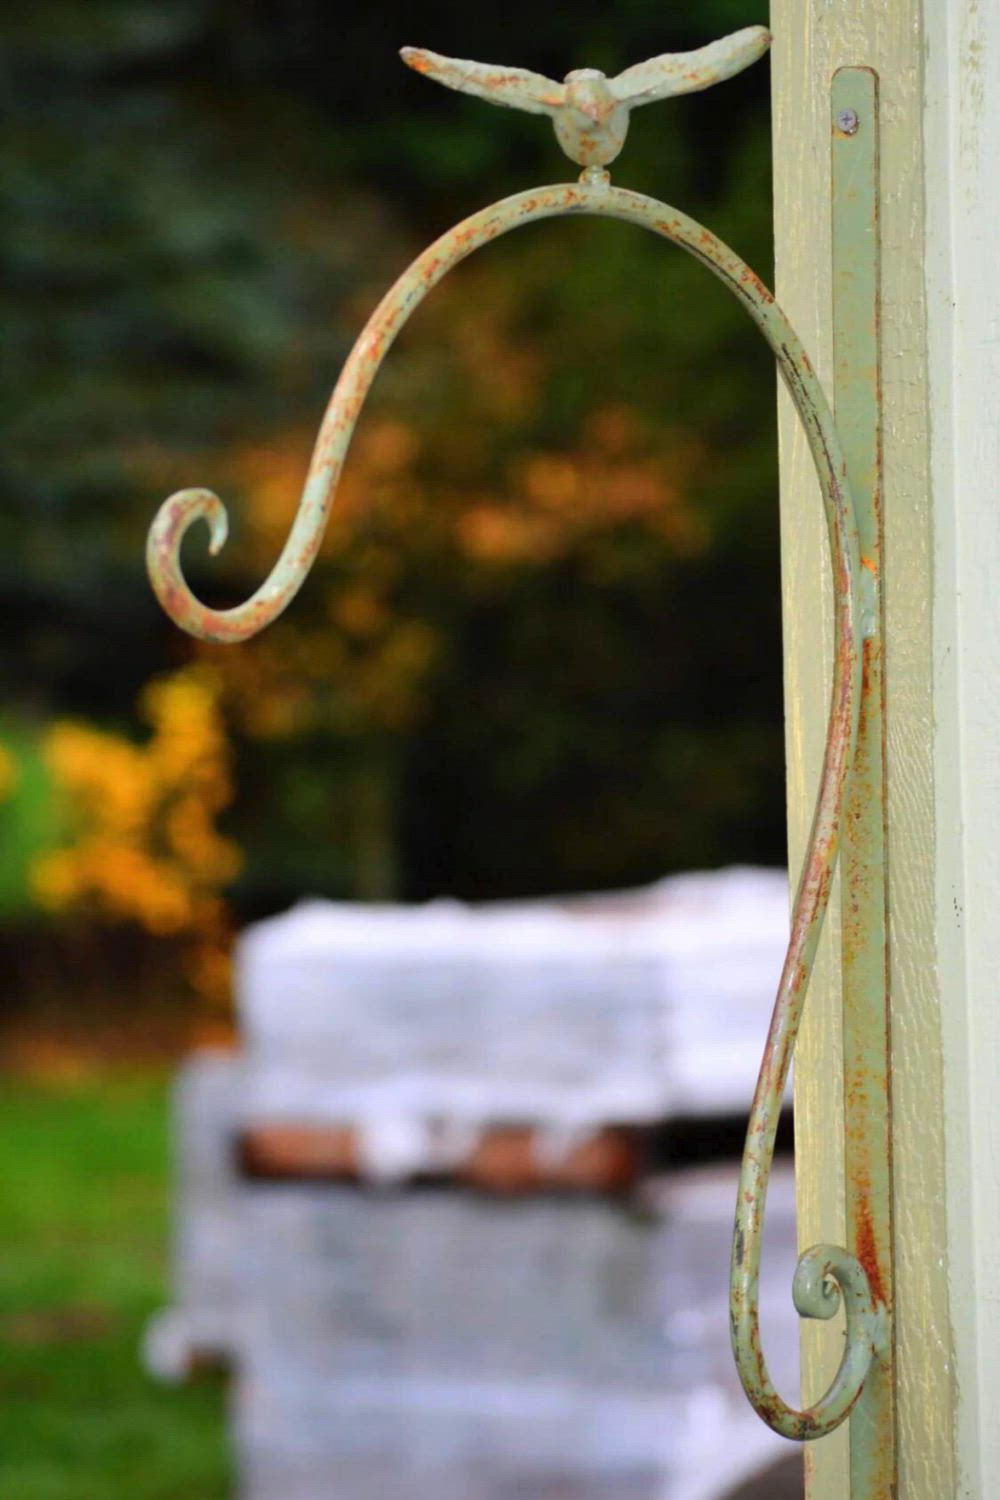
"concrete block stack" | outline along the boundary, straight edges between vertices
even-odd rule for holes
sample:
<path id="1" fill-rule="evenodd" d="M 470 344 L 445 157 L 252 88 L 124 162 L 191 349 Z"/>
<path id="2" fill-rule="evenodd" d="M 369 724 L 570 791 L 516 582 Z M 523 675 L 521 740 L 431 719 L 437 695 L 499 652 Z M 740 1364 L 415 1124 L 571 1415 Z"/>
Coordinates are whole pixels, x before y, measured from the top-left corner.
<path id="1" fill-rule="evenodd" d="M 244 1500 L 556 1500 L 708 1500 L 767 1460 L 775 1444 L 744 1403 L 730 1365 L 725 1299 L 735 1168 L 719 1167 L 665 1176 L 650 1169 L 651 1135 L 676 1116 L 746 1113 L 787 926 L 787 893 L 781 872 L 740 870 L 668 880 L 639 893 L 471 908 L 449 901 L 406 910 L 310 902 L 245 934 L 239 955 L 240 1055 L 189 1062 L 178 1094 L 181 1182 L 175 1307 L 150 1330 L 149 1360 L 168 1375 L 195 1356 L 228 1350 L 236 1369 L 232 1412 Z M 766 1261 L 765 1306 L 781 1367 L 793 1365 L 796 1331 L 789 1293 L 794 1235 L 788 1182 L 772 1193 L 772 1224 L 783 1253 Z"/>

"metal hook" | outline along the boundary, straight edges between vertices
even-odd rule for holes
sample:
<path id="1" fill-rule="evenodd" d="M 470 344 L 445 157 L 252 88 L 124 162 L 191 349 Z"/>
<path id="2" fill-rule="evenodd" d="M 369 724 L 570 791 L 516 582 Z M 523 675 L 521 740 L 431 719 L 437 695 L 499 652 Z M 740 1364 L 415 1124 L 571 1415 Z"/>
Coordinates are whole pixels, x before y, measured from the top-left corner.
<path id="1" fill-rule="evenodd" d="M 585 173 L 585 181 L 524 191 L 481 210 L 443 235 L 413 262 L 379 304 L 349 355 L 323 418 L 296 518 L 277 564 L 253 597 L 231 610 L 213 610 L 194 597 L 184 577 L 179 556 L 184 535 L 199 518 L 209 524 L 211 551 L 221 548 L 227 533 L 226 509 L 215 494 L 202 488 L 180 491 L 162 504 L 150 532 L 146 555 L 153 588 L 170 618 L 194 636 L 220 642 L 244 641 L 272 621 L 296 596 L 317 554 L 357 419 L 378 369 L 397 334 L 430 289 L 471 252 L 521 225 L 560 215 L 589 214 L 630 222 L 678 245 L 710 269 L 736 297 L 767 341 L 797 411 L 818 475 L 829 535 L 833 586 L 835 653 L 826 749 L 806 856 L 793 910 L 792 929 L 750 1121 L 736 1216 L 731 1284 L 731 1317 L 735 1360 L 751 1403 L 767 1423 L 790 1438 L 814 1438 L 831 1431 L 848 1415 L 886 1341 L 887 1317 L 859 1260 L 846 1250 L 819 1245 L 803 1254 L 793 1284 L 796 1307 L 803 1317 L 829 1318 L 843 1296 L 847 1311 L 847 1341 L 841 1365 L 827 1393 L 806 1410 L 795 1410 L 775 1393 L 760 1346 L 758 1284 L 763 1216 L 778 1116 L 836 865 L 858 736 L 864 642 L 871 621 L 870 591 L 864 588 L 857 523 L 839 436 L 820 383 L 786 316 L 752 270 L 710 231 L 672 207 Z M 659 79 L 641 96 L 625 95 L 617 109 L 708 84 L 733 72 L 763 51 L 769 38 L 762 28 L 754 28 L 687 58 L 687 72 L 669 69 L 678 59 L 656 59 L 611 81 L 609 91 L 652 68 Z M 573 74 L 562 87 L 542 78 L 538 84 L 563 93 L 517 99 L 526 75 L 502 74 L 476 65 L 434 60 L 455 69 L 480 70 L 442 81 L 517 106 L 555 115 L 565 108 Z M 432 73 L 433 54 L 415 53 L 406 59 Z M 516 79 L 503 97 L 505 77 Z"/>

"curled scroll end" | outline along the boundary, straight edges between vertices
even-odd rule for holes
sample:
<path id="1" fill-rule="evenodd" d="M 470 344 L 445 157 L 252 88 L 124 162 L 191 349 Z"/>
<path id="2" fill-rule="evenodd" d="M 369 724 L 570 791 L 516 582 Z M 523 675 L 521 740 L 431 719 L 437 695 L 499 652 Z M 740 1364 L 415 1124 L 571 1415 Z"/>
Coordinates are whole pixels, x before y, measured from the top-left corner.
<path id="1" fill-rule="evenodd" d="M 848 1343 L 867 1344 L 873 1354 L 883 1351 L 888 1335 L 888 1316 L 886 1306 L 875 1297 L 866 1271 L 857 1257 L 843 1248 L 826 1245 L 817 1245 L 805 1251 L 799 1260 L 793 1282 L 793 1301 L 798 1312 L 802 1317 L 824 1319 L 832 1317 L 843 1299 L 847 1319 Z"/>
<path id="2" fill-rule="evenodd" d="M 801 1317 L 824 1320 L 832 1318 L 841 1304 L 841 1288 L 846 1289 L 845 1283 L 863 1284 L 864 1293 L 868 1292 L 867 1279 L 859 1263 L 845 1251 L 840 1251 L 828 1246 L 817 1245 L 806 1250 L 799 1259 L 793 1279 L 792 1296 L 796 1310 Z M 862 1283 L 856 1283 L 859 1276 Z"/>
<path id="3" fill-rule="evenodd" d="M 214 504 L 214 509 L 210 512 L 205 512 L 204 517 L 209 527 L 210 534 L 209 543 L 209 551 L 212 556 L 218 555 L 228 538 L 228 514 L 222 502 L 213 493 L 210 497 Z"/>
<path id="4" fill-rule="evenodd" d="M 828 1320 L 843 1303 L 846 1316 L 845 1342 L 839 1367 L 826 1393 L 806 1409 L 798 1410 L 781 1399 L 770 1380 L 760 1346 L 758 1314 L 755 1296 L 745 1331 L 738 1317 L 733 1318 L 733 1346 L 741 1381 L 751 1404 L 768 1426 L 789 1440 L 810 1441 L 832 1432 L 849 1416 L 862 1391 L 873 1362 L 888 1345 L 888 1317 L 885 1307 L 875 1302 L 866 1272 L 858 1259 L 845 1248 L 819 1244 L 806 1250 L 799 1259 L 791 1289 L 797 1313 L 804 1318 Z"/>
<path id="5" fill-rule="evenodd" d="M 218 555 L 228 538 L 228 516 L 222 501 L 210 489 L 192 488 L 176 492 L 163 502 L 155 517 L 149 532 L 146 551 L 147 567 L 152 586 L 161 605 L 171 619 L 190 634 L 206 639 L 220 639 L 210 625 L 219 613 L 209 609 L 195 598 L 185 580 L 180 562 L 180 551 L 184 536 L 196 521 L 205 520 L 209 530 L 209 552 Z"/>

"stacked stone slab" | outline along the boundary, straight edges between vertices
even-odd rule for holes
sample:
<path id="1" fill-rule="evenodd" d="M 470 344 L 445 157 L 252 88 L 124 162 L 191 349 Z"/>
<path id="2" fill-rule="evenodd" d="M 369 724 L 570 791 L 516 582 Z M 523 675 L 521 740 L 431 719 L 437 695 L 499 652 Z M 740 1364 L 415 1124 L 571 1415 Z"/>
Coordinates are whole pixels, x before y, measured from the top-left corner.
<path id="1" fill-rule="evenodd" d="M 457 1186 L 457 1167 L 486 1131 L 513 1123 L 531 1126 L 539 1159 L 555 1161 L 584 1136 L 609 1125 L 645 1127 L 681 1114 L 746 1111 L 785 933 L 787 898 L 779 872 L 735 871 L 676 880 L 620 896 L 470 909 L 451 902 L 420 909 L 361 909 L 311 902 L 245 936 L 239 962 L 243 1054 L 190 1064 L 179 1095 L 183 1163 L 176 1308 L 150 1334 L 150 1355 L 165 1372 L 181 1367 L 184 1346 L 228 1347 L 237 1367 L 232 1404 L 243 1500 L 529 1500 L 708 1500 L 773 1452 L 770 1437 L 742 1401 L 729 1360 L 725 1294 L 735 1170 L 646 1182 L 637 1193 L 494 1195 Z M 279 1122 L 356 1130 L 360 1167 L 349 1181 L 269 1183 L 240 1176 L 233 1147 L 243 1130 Z M 772 1192 L 772 1222 L 786 1253 L 765 1263 L 764 1311 L 785 1354 L 795 1349 L 789 1187 Z"/>
<path id="2" fill-rule="evenodd" d="M 747 1109 L 787 933 L 787 889 L 782 871 L 739 869 L 671 878 L 643 890 L 608 895 L 469 906 L 449 900 L 412 908 L 309 901 L 246 932 L 240 946 L 238 1004 L 247 1054 L 247 1107 L 268 1118 L 350 1119 L 377 1129 L 389 1122 L 444 1117 L 457 1124 L 500 1118 L 585 1126 L 593 1121 L 648 1121 L 684 1114 L 724 1114 Z"/>
<path id="3" fill-rule="evenodd" d="M 229 1362 L 237 1356 L 241 1343 L 239 1328 L 245 1297 L 240 1251 L 247 1196 L 236 1167 L 234 1147 L 241 1125 L 242 1058 L 228 1052 L 201 1050 L 184 1061 L 175 1083 L 173 1099 L 173 1144 L 176 1203 L 173 1230 L 173 1306 L 156 1316 L 146 1330 L 144 1354 L 148 1367 L 164 1380 L 181 1380 L 196 1364 Z"/>

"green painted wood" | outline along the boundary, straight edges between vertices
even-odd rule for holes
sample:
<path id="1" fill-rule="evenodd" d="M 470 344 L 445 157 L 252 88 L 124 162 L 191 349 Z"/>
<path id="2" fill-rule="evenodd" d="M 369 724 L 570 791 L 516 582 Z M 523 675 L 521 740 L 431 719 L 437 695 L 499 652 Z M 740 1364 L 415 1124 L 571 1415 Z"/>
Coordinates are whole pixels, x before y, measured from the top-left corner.
<path id="1" fill-rule="evenodd" d="M 864 1267 L 875 1303 L 885 1309 L 885 1334 L 850 1420 L 850 1500 L 889 1500 L 896 1492 L 894 1392 L 891 1327 L 892 1259 L 888 962 L 886 909 L 882 551 L 878 78 L 870 68 L 848 67 L 835 73 L 832 88 L 832 283 L 835 416 L 846 460 L 857 522 L 866 595 L 861 710 L 858 739 L 842 838 L 842 948 L 846 1204 L 848 1245 Z"/>

